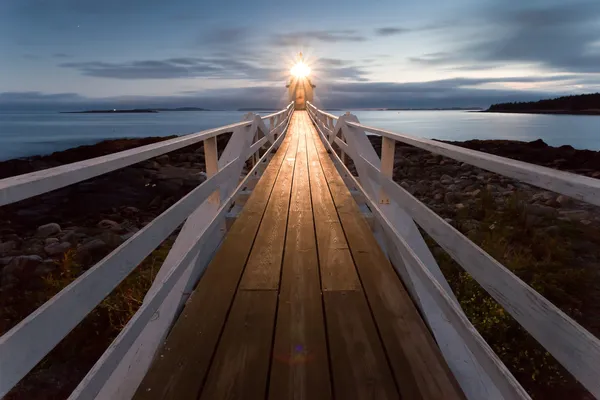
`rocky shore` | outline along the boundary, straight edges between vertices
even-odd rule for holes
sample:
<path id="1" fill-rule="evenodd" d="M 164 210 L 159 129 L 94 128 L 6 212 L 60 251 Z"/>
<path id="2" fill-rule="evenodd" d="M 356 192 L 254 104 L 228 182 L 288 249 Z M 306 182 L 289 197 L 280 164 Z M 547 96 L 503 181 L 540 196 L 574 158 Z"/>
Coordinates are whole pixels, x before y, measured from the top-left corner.
<path id="1" fill-rule="evenodd" d="M 406 145 L 397 145 L 394 179 L 406 189 L 451 223 L 595 334 L 600 333 L 597 273 L 600 261 L 600 214 L 596 207 Z M 201 143 L 72 186 L 0 208 L 0 334 L 8 330 L 59 290 L 57 282 L 68 282 L 110 252 L 205 179 L 203 147 Z M 138 306 L 133 305 L 124 310 L 110 306 L 91 322 L 84 322 L 77 339 L 69 338 L 79 348 L 85 348 L 88 356 L 73 367 L 73 361 L 55 349 L 50 362 L 43 363 L 9 395 L 9 399 L 38 398 L 61 398 L 70 392 L 118 332 L 113 320 L 119 312 L 128 317 Z M 452 144 L 596 178 L 600 178 L 600 153 L 564 146 L 554 149 L 543 142 L 485 141 L 474 140 Z M 0 162 L 0 179 L 128 149 L 169 138 L 144 138 L 106 141 L 92 146 L 83 146 L 47 156 Z M 440 248 L 432 243 L 432 248 L 459 299 L 467 299 L 476 291 Z M 498 326 L 473 321 L 487 340 L 494 342 Z M 571 383 L 562 371 L 556 368 L 541 375 L 557 375 L 571 391 Z M 519 347 L 506 350 L 503 358 L 521 359 Z M 461 300 L 464 309 L 478 315 L 480 305 Z M 378 153 L 381 147 L 380 137 L 369 137 Z M 218 147 L 220 151 L 225 147 L 228 137 L 219 137 Z M 541 391 L 539 381 L 530 384 L 532 391 Z M 532 375 L 529 366 L 519 376 Z M 50 392 L 39 393 L 39 387 L 49 388 Z M 505 321 L 508 329 L 518 329 Z M 496 314 L 496 308 L 485 311 Z"/>

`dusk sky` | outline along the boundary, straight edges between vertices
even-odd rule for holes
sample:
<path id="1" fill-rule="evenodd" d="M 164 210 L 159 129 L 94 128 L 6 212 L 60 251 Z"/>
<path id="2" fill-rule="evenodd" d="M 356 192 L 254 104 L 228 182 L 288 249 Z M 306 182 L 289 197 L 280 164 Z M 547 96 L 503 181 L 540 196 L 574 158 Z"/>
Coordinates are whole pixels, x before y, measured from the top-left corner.
<path id="1" fill-rule="evenodd" d="M 323 106 L 333 108 L 485 106 L 498 101 L 531 100 L 563 94 L 595 92 L 600 84 L 600 1 L 502 0 L 341 1 L 306 0 L 301 2 L 156 0 L 1 0 L 0 5 L 0 108 L 66 108 L 90 106 L 194 106 L 211 108 L 274 107 L 285 103 L 285 83 L 296 52 L 303 51 L 313 71 L 311 78 L 317 86 L 316 97 Z"/>

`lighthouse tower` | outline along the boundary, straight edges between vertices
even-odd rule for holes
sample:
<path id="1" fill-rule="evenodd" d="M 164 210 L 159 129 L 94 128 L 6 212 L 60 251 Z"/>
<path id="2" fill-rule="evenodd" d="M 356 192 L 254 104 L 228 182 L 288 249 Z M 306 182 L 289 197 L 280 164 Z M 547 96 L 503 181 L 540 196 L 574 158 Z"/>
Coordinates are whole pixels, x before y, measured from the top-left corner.
<path id="1" fill-rule="evenodd" d="M 316 86 L 312 84 L 308 76 L 310 73 L 310 69 L 304 61 L 302 53 L 300 52 L 297 57 L 296 62 L 290 71 L 291 77 L 287 85 L 289 96 L 289 101 L 295 101 L 295 110 L 304 110 L 306 107 L 306 101 L 313 102 L 313 90 Z"/>

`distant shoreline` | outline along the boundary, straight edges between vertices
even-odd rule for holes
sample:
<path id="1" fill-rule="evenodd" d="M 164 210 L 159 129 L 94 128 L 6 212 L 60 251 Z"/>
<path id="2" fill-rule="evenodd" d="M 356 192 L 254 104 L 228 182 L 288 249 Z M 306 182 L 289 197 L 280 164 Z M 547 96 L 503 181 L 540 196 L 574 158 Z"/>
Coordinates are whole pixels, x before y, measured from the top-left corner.
<path id="1" fill-rule="evenodd" d="M 571 110 L 483 110 L 481 111 L 476 111 L 474 112 L 491 113 L 499 113 L 522 114 L 544 114 L 567 115 L 593 115 L 597 116 L 600 115 L 600 110 L 583 110 L 579 111 Z"/>
<path id="2" fill-rule="evenodd" d="M 162 111 L 173 111 L 177 112 L 182 111 L 212 111 L 207 109 L 195 107 L 182 107 L 178 108 L 163 108 L 141 109 L 117 109 L 95 110 L 74 111 L 70 111 L 60 112 L 58 113 L 65 114 L 107 114 L 130 113 L 158 113 Z"/>

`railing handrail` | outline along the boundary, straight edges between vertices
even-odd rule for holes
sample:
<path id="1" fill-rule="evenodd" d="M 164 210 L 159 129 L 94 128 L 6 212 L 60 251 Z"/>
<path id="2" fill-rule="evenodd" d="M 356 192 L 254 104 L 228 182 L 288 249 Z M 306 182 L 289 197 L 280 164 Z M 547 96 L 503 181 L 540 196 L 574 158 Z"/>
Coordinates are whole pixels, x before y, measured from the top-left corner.
<path id="1" fill-rule="evenodd" d="M 294 108 L 291 102 L 285 109 L 272 116 L 276 122 L 269 130 L 263 122 L 265 117 L 246 115 L 243 122 L 204 131 L 170 140 L 76 163 L 6 179 L 0 181 L 0 193 L 4 199 L 15 201 L 26 198 L 112 171 L 203 140 L 208 179 L 190 192 L 76 279 L 36 310 L 0 337 L 0 397 L 4 396 L 21 379 L 92 310 L 165 239 L 183 222 L 213 200 L 212 196 L 219 191 L 218 208 L 206 207 L 205 217 L 211 221 L 210 227 L 219 222 L 241 188 L 251 176 L 257 176 L 259 166 L 281 142 L 289 125 Z M 154 282 L 158 287 L 144 302 L 125 329 L 135 329 L 131 332 L 121 332 L 128 340 L 135 339 L 145 328 L 152 315 L 151 310 L 160 307 L 166 296 L 184 296 L 181 292 L 174 291 L 173 287 L 184 270 L 195 267 L 190 265 L 198 253 L 208 227 L 199 234 L 193 231 L 193 237 L 181 239 L 194 244 L 176 255 L 181 261 L 165 273 L 162 282 Z M 237 188 L 235 188 L 246 160 L 259 152 L 268 140 L 272 144 L 261 157 L 254 157 L 254 166 Z M 220 159 L 217 160 L 216 135 L 234 131 Z M 124 355 L 122 351 L 116 354 L 111 353 L 111 364 L 106 366 L 100 365 L 105 380 L 107 371 L 115 368 Z M 95 378 L 93 391 L 103 384 Z M 72 170 L 79 171 L 79 175 L 72 175 Z M 118 341 L 121 351 L 124 343 Z M 225 188 L 233 182 L 231 190 Z M 114 350 L 112 345 L 106 352 Z"/>
<path id="2" fill-rule="evenodd" d="M 379 200 L 361 186 L 367 181 L 379 187 L 384 196 L 403 209 L 426 232 L 543 346 L 578 380 L 595 396 L 600 395 L 600 340 L 593 335 L 546 299 L 394 181 L 392 177 L 395 141 L 399 141 L 504 175 L 575 197 L 593 204 L 599 204 L 600 186 L 598 180 L 517 161 L 426 139 L 419 138 L 362 125 L 352 116 L 340 119 L 333 130 L 325 126 L 321 117 L 326 115 L 309 102 L 308 110 L 324 141 L 340 165 L 363 193 L 383 227 L 388 233 L 396 228 L 387 218 L 388 214 L 377 205 Z M 381 159 L 375 157 L 376 164 L 362 154 L 362 149 L 353 148 L 352 140 L 342 140 L 342 138 L 365 135 L 365 131 L 380 134 L 383 138 Z M 415 274 L 419 275 L 434 296 L 436 287 L 433 276 L 427 274 L 405 249 L 403 258 Z M 366 175 L 360 175 L 360 185 L 332 148 L 333 141 L 360 166 Z M 406 244 L 399 230 L 391 233 L 401 252 Z M 453 304 L 440 304 L 452 313 Z M 438 300 L 450 301 L 451 299 L 437 296 Z M 462 337 L 468 345 L 471 338 Z M 411 282 L 404 282 L 410 287 Z"/>
<path id="3" fill-rule="evenodd" d="M 253 123 L 249 120 L 188 134 L 163 141 L 77 162 L 7 178 L 0 180 L 0 206 L 12 203 L 67 186 L 85 180 L 111 172 L 145 160 L 165 154 L 232 131 L 237 128 L 244 127 Z M 281 111 L 261 118 L 263 120 L 279 116 L 290 110 L 292 102 Z"/>

